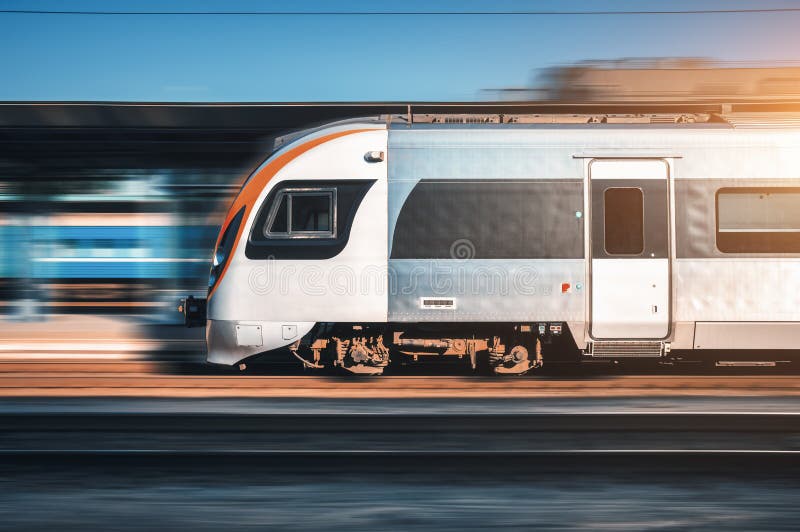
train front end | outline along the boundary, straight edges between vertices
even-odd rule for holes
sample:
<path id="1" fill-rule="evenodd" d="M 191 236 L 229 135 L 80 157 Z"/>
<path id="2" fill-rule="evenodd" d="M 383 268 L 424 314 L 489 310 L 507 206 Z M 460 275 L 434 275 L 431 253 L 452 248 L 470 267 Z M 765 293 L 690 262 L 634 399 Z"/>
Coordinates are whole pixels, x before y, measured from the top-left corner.
<path id="1" fill-rule="evenodd" d="M 188 298 L 181 303 L 187 326 L 206 324 L 207 361 L 212 363 L 234 365 L 260 353 L 298 344 L 318 323 L 357 322 L 385 322 L 387 315 L 386 273 L 387 267 L 387 173 L 386 169 L 387 129 L 383 123 L 349 123 L 311 131 L 272 154 L 247 180 L 226 215 L 213 253 L 207 300 Z"/>

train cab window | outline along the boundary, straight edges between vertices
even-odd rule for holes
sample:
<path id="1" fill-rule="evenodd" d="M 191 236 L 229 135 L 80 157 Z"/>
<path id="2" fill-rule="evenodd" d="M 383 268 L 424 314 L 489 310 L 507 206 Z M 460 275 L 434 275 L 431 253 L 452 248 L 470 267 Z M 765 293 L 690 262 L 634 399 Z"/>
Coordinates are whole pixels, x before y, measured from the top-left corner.
<path id="1" fill-rule="evenodd" d="M 331 228 L 332 199 L 330 193 L 325 194 L 296 194 L 292 196 L 292 205 L 291 226 L 293 230 L 307 232 L 329 232 Z"/>
<path id="2" fill-rule="evenodd" d="M 330 188 L 318 189 L 308 188 L 302 189 L 285 189 L 277 196 L 265 227 L 264 235 L 268 238 L 306 238 L 323 239 L 336 237 L 336 188 Z"/>
<path id="3" fill-rule="evenodd" d="M 332 179 L 328 180 L 287 180 L 277 184 L 269 193 L 260 206 L 248 238 L 245 252 L 247 259 L 306 260 L 321 260 L 335 257 L 347 246 L 357 210 L 376 180 Z"/>
<path id="4" fill-rule="evenodd" d="M 792 187 L 727 187 L 718 190 L 716 196 L 716 238 L 717 248 L 724 253 L 800 253 L 800 188 Z"/>
<path id="5" fill-rule="evenodd" d="M 288 208 L 289 194 L 282 194 L 279 201 L 279 205 L 271 224 L 269 228 L 269 233 L 274 234 L 286 234 L 288 231 Z"/>
<path id="6" fill-rule="evenodd" d="M 606 252 L 610 255 L 640 255 L 644 250 L 643 194 L 641 189 L 630 187 L 616 187 L 606 189 L 604 193 L 604 239 Z"/>

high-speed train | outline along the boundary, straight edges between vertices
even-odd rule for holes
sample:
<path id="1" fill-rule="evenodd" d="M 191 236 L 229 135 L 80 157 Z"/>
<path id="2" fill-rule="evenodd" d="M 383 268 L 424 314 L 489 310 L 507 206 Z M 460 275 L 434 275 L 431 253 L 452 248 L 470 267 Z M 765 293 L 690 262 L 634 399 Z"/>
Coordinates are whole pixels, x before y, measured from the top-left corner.
<path id="1" fill-rule="evenodd" d="M 800 343 L 800 120 L 790 116 L 730 115 L 555 116 L 477 117 L 418 116 L 413 122 L 397 117 L 349 121 L 305 131 L 276 151 L 248 178 L 229 210 L 218 237 L 209 282 L 206 329 L 209 362 L 232 365 L 264 352 L 286 348 L 307 367 L 337 366 L 355 373 L 378 374 L 393 360 L 413 361 L 458 357 L 475 367 L 484 364 L 498 373 L 525 373 L 552 356 L 578 361 L 650 357 L 666 361 L 691 355 L 715 357 L 757 352 L 786 353 Z M 205 308 L 205 301 L 187 301 L 187 315 Z"/>

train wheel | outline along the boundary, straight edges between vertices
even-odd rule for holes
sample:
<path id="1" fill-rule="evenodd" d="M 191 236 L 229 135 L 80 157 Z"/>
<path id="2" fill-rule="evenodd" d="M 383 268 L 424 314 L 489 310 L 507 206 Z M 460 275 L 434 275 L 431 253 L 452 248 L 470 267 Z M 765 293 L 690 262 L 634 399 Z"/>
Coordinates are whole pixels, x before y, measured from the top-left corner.
<path id="1" fill-rule="evenodd" d="M 537 338 L 533 355 L 526 346 L 520 343 L 513 345 L 503 353 L 497 350 L 490 352 L 490 362 L 495 373 L 501 375 L 522 375 L 542 366 L 543 362 L 541 351 L 541 342 Z"/>
<path id="2" fill-rule="evenodd" d="M 346 339 L 334 338 L 336 357 L 335 365 L 353 374 L 360 375 L 374 376 L 381 375 L 389 362 L 389 351 L 384 345 L 382 336 L 375 337 L 357 337 Z"/>

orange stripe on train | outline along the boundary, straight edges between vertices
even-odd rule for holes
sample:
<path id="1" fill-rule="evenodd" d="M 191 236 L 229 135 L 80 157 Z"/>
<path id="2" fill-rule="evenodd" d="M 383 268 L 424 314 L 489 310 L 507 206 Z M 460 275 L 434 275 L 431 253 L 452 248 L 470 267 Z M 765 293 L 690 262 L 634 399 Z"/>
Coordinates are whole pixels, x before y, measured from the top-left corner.
<path id="1" fill-rule="evenodd" d="M 208 297 L 210 298 L 221 282 L 231 262 L 247 221 L 249 215 L 254 207 L 258 197 L 275 175 L 290 162 L 306 152 L 324 143 L 347 135 L 374 130 L 372 129 L 356 129 L 329 134 L 309 141 L 287 151 L 268 163 L 256 173 L 240 192 L 229 209 L 216 241 L 215 248 L 219 246 L 223 233 L 237 212 L 244 206 L 245 211 L 227 261 Z"/>

